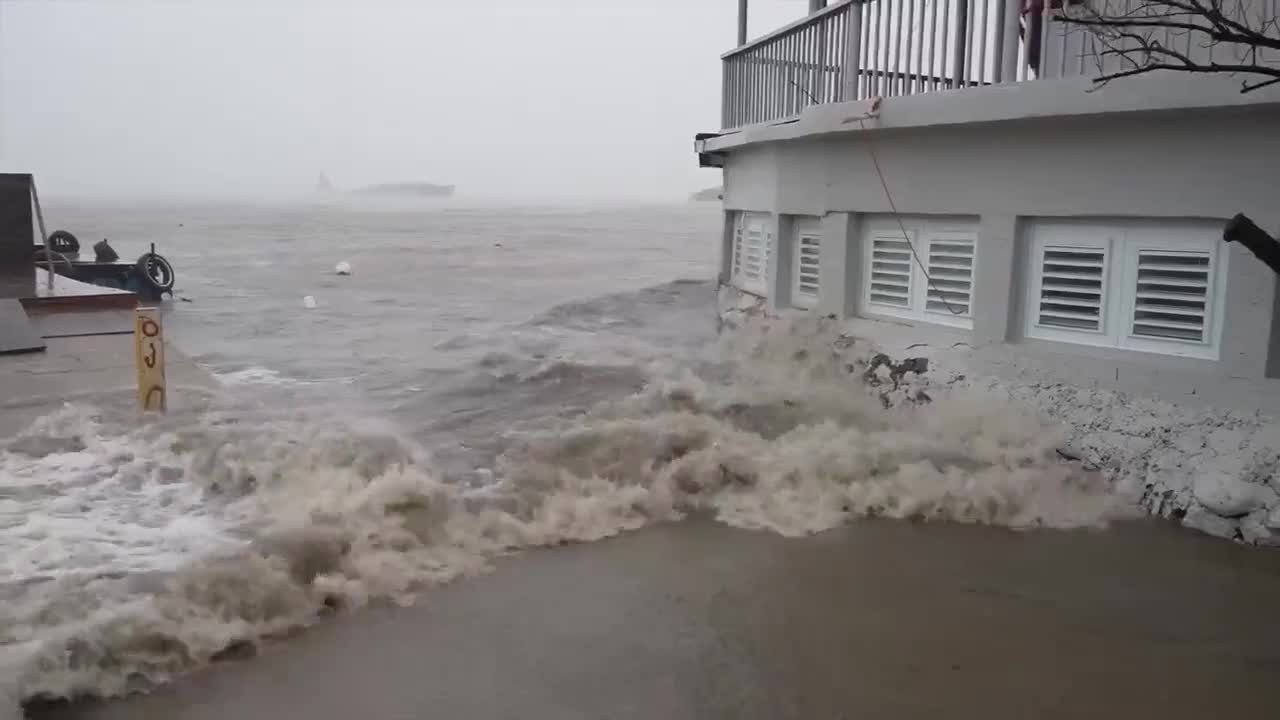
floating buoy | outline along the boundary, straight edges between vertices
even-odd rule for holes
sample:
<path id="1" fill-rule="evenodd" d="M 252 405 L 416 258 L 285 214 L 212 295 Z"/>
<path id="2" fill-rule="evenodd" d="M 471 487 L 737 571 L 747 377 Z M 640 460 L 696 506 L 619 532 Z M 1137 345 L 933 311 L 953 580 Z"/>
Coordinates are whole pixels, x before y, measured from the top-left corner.
<path id="1" fill-rule="evenodd" d="M 346 261 L 341 261 L 336 264 L 335 269 L 335 274 L 342 276 L 350 275 L 352 271 L 350 264 Z"/>
<path id="2" fill-rule="evenodd" d="M 307 309 L 313 309 L 317 307 L 316 299 L 312 296 L 308 295 L 303 297 L 303 306 Z"/>

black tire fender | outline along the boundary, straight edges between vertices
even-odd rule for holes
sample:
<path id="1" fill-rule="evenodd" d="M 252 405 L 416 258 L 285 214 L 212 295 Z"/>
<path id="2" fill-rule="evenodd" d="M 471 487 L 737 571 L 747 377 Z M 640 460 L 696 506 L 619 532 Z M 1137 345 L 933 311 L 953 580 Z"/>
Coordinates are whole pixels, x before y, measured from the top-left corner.
<path id="1" fill-rule="evenodd" d="M 50 249 L 56 252 L 65 254 L 74 253 L 78 253 L 80 249 L 80 244 L 77 238 L 73 234 L 68 231 L 62 230 L 57 230 L 48 236 L 47 242 Z"/>
<path id="2" fill-rule="evenodd" d="M 166 259 L 158 254 L 149 252 L 144 254 L 138 259 L 136 266 L 143 280 L 150 285 L 157 291 L 171 293 L 176 277 L 173 267 Z"/>

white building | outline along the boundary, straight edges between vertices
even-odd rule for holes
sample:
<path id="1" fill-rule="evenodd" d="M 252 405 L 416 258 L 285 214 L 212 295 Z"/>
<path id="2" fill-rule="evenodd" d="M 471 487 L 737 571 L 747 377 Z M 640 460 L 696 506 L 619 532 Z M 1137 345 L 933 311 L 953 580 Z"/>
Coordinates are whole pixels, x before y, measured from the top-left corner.
<path id="1" fill-rule="evenodd" d="M 1118 66 L 1092 34 L 1045 11 L 1039 41 L 1016 0 L 842 0 L 824 8 L 817 0 L 808 16 L 724 54 L 723 115 L 719 132 L 699 134 L 696 144 L 703 165 L 723 168 L 725 217 L 721 273 L 723 310 L 757 304 L 772 312 L 835 314 L 890 353 L 930 355 L 935 368 L 962 368 L 967 378 L 988 377 L 1073 429 L 1073 447 L 1117 478 L 1142 485 L 1149 509 L 1223 536 L 1280 545 L 1280 424 L 1280 340 L 1275 273 L 1239 244 L 1222 242 L 1225 220 L 1243 212 L 1266 230 L 1280 229 L 1280 85 L 1241 93 L 1242 76 L 1157 71 L 1097 84 L 1093 78 Z M 1232 47 L 1205 48 L 1174 32 L 1165 41 L 1196 57 L 1239 57 Z M 1243 0 L 1254 10 L 1276 16 L 1275 0 Z M 744 39 L 746 0 L 740 0 L 740 38 Z M 1280 61 L 1280 50 L 1259 61 Z"/>

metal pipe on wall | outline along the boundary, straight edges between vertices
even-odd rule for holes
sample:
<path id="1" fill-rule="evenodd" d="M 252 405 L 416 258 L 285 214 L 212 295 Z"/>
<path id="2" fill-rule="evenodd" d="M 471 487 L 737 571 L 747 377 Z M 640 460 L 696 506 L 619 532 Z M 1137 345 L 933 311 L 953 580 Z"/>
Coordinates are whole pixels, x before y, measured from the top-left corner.
<path id="1" fill-rule="evenodd" d="M 956 24 L 955 43 L 952 61 L 953 83 L 950 87 L 955 88 L 963 87 L 968 84 L 965 76 L 966 62 L 969 53 L 968 46 L 969 30 L 968 26 L 969 16 L 969 0 L 958 0 L 956 12 Z"/>
<path id="2" fill-rule="evenodd" d="M 1010 0 L 997 0 L 997 10 L 999 17 L 996 38 L 996 52 L 997 60 L 995 82 L 999 83 L 1004 81 L 1013 82 L 1018 81 L 1018 62 L 1021 20 L 1020 3 Z"/>
<path id="3" fill-rule="evenodd" d="M 863 6 L 859 4 L 850 7 L 848 20 L 845 29 L 845 54 L 843 59 L 842 78 L 843 87 L 841 99 L 847 101 L 860 99 L 859 88 L 859 80 L 862 45 L 862 20 Z"/>

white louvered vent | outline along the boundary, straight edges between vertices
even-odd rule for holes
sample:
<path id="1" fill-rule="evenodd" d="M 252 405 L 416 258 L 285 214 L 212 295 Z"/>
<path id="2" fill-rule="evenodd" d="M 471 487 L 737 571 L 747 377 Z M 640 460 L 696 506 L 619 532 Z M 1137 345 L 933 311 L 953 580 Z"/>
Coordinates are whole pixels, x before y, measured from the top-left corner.
<path id="1" fill-rule="evenodd" d="M 1041 260 L 1041 283 L 1037 322 L 1042 326 L 1072 330 L 1101 332 L 1103 328 L 1102 323 L 1104 305 L 1107 250 L 1100 248 L 1045 246 Z"/>
<path id="2" fill-rule="evenodd" d="M 1139 250 L 1138 255 L 1132 331 L 1133 336 L 1201 343 L 1205 342 L 1209 286 L 1212 273 L 1210 253 L 1206 252 Z"/>
<path id="3" fill-rule="evenodd" d="M 749 225 L 745 232 L 742 267 L 744 277 L 750 280 L 759 281 L 763 279 L 766 265 L 764 235 L 760 227 Z"/>
<path id="4" fill-rule="evenodd" d="M 740 214 L 734 224 L 734 232 L 732 256 L 732 270 L 731 277 L 735 279 L 741 278 L 742 274 L 742 259 L 744 247 L 744 220 Z"/>
<path id="5" fill-rule="evenodd" d="M 964 317 L 970 316 L 974 262 L 974 239 L 970 237 L 956 237 L 932 238 L 929 244 L 928 271 L 930 280 L 927 290 L 926 311 Z"/>
<path id="6" fill-rule="evenodd" d="M 766 277 L 769 245 L 764 222 L 749 218 L 744 221 L 739 251 L 735 253 L 735 266 L 741 277 L 743 287 L 762 293 L 766 284 Z"/>
<path id="7" fill-rule="evenodd" d="M 811 308 L 816 304 L 819 293 L 820 260 L 821 250 L 821 238 L 814 233 L 803 232 L 797 237 L 795 260 L 795 278 L 793 304 L 803 308 Z"/>
<path id="8" fill-rule="evenodd" d="M 911 306 L 911 289 L 912 267 L 911 247 L 907 238 L 899 234 L 894 235 L 877 235 L 873 237 L 869 299 L 870 303 L 906 308 Z"/>

